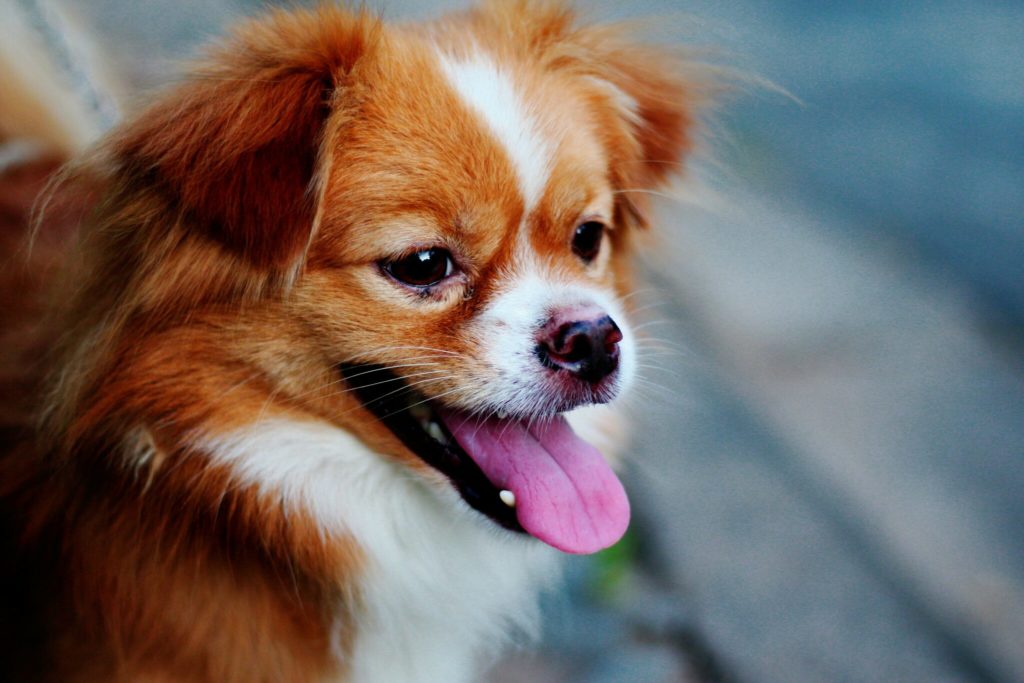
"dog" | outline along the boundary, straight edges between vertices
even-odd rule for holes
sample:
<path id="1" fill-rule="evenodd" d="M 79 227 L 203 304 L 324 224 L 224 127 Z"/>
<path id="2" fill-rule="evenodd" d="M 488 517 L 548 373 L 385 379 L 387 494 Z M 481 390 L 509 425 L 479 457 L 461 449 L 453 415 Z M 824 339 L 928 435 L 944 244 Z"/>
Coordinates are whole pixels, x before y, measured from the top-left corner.
<path id="1" fill-rule="evenodd" d="M 0 497 L 11 550 L 3 582 L 12 643 L 2 665 L 19 680 L 251 683 L 255 681 L 452 682 L 470 681 L 512 635 L 536 629 L 536 597 L 557 575 L 561 555 L 592 553 L 616 543 L 629 525 L 629 499 L 607 460 L 620 430 L 614 406 L 637 374 L 637 338 L 628 321 L 632 252 L 650 217 L 647 196 L 684 167 L 707 91 L 700 67 L 669 48 L 647 46 L 616 25 L 585 25 L 569 7 L 554 2 L 491 3 L 424 24 L 388 24 L 369 12 L 331 5 L 269 13 L 241 25 L 179 83 L 127 119 L 53 183 L 51 196 L 78 191 L 90 204 L 51 288 L 53 303 L 35 328 L 45 339 L 45 379 L 30 383 L 33 418 L 5 439 L 0 469 Z"/>

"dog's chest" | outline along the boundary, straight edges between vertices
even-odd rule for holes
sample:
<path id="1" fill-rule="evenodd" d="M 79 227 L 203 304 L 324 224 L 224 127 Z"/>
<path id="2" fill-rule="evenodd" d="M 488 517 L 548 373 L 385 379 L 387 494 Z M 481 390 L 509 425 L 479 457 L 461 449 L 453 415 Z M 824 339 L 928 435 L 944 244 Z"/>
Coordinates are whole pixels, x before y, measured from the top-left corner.
<path id="1" fill-rule="evenodd" d="M 419 519 L 402 529 L 393 528 L 395 542 L 375 545 L 362 585 L 365 608 L 358 621 L 352 657 L 352 680 L 358 683 L 468 681 L 474 672 L 512 637 L 531 637 L 539 626 L 536 597 L 552 577 L 558 558 L 553 550 L 527 538 L 513 538 L 503 530 L 485 528 L 491 521 L 465 518 L 479 513 L 460 510 L 456 519 L 441 519 L 437 514 L 436 501 L 417 501 L 413 496 L 406 511 Z"/>
<path id="2" fill-rule="evenodd" d="M 507 532 L 464 504 L 453 489 L 435 488 L 401 466 L 373 452 L 349 434 L 323 423 L 286 420 L 268 420 L 206 442 L 213 457 L 230 465 L 238 477 L 280 497 L 284 503 L 301 508 L 315 520 L 325 534 L 352 538 L 365 556 L 364 569 L 355 584 L 356 614 L 337 619 L 334 629 L 336 652 L 352 683 L 456 683 L 469 680 L 481 663 L 514 636 L 529 637 L 538 628 L 537 595 L 557 574 L 558 552 L 530 538 Z"/>

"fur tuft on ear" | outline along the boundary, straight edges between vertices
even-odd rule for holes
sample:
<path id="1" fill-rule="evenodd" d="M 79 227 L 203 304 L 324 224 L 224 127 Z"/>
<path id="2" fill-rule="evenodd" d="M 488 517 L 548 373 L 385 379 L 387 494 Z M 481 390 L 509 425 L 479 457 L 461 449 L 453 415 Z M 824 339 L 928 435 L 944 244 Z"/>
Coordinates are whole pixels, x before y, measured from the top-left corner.
<path id="1" fill-rule="evenodd" d="M 709 67 L 688 61 L 682 49 L 631 43 L 619 26 L 596 26 L 583 29 L 575 36 L 576 47 L 586 56 L 576 62 L 576 68 L 604 89 L 636 147 L 637 156 L 627 161 L 629 172 L 628 182 L 638 188 L 650 188 L 664 184 L 671 176 L 680 174 L 686 156 L 693 148 L 699 112 L 709 104 L 712 87 Z"/>
<path id="2" fill-rule="evenodd" d="M 300 263 L 315 230 L 318 170 L 322 130 L 336 91 L 357 62 L 378 40 L 381 22 L 364 11 L 358 13 L 324 5 L 318 9 L 288 13 L 279 10 L 240 26 L 226 45 L 211 53 L 184 85 L 168 93 L 113 141 L 113 154 L 123 178 L 130 183 L 150 183 L 181 209 L 181 224 L 200 231 L 259 267 L 285 271 Z"/>

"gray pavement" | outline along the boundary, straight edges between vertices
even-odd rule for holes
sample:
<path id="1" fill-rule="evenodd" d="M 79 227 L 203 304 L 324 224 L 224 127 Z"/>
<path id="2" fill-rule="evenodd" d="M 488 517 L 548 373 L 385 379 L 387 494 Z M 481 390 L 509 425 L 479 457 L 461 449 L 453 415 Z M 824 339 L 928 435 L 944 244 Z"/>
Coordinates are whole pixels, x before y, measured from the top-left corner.
<path id="1" fill-rule="evenodd" d="M 1024 539 L 1021 535 L 1024 485 L 1024 379 L 1014 368 L 1016 361 L 986 335 L 966 293 L 884 250 L 850 242 L 816 226 L 821 214 L 768 208 L 759 209 L 757 225 L 721 221 L 685 221 L 703 259 L 675 260 L 690 264 L 678 283 L 686 292 L 700 292 L 689 310 L 710 342 L 723 379 L 750 411 L 776 435 L 787 457 L 780 466 L 828 516 L 838 517 L 840 534 L 850 539 L 878 578 L 901 594 L 905 609 L 916 612 L 1005 680 L 1024 679 Z M 728 283 L 713 282 L 728 271 Z"/>
<path id="2" fill-rule="evenodd" d="M 716 618 L 742 623 L 751 642 L 735 642 L 725 651 L 747 653 L 759 680 L 771 678 L 757 653 L 784 664 L 776 680 L 877 680 L 880 675 L 857 662 L 885 664 L 885 680 L 1016 680 L 1024 676 L 1024 570 L 1019 521 L 1024 480 L 1024 382 L 977 326 L 964 293 L 886 252 L 849 241 L 815 224 L 824 218 L 812 211 L 780 210 L 760 200 L 731 220 L 675 210 L 682 247 L 658 267 L 681 304 L 666 318 L 675 322 L 674 338 L 697 347 L 702 362 L 689 365 L 687 395 L 700 397 L 694 418 L 685 407 L 661 423 L 667 432 L 650 441 L 645 453 L 661 459 L 651 493 L 708 471 L 703 496 L 662 493 L 659 517 L 676 520 L 691 542 L 673 543 L 679 580 L 708 581 L 711 608 L 720 611 L 746 593 L 752 602 Z M 709 546 L 701 555 L 694 539 L 705 539 Z M 695 554 L 713 565 L 693 567 Z M 677 457 L 664 458 L 673 443 Z"/>

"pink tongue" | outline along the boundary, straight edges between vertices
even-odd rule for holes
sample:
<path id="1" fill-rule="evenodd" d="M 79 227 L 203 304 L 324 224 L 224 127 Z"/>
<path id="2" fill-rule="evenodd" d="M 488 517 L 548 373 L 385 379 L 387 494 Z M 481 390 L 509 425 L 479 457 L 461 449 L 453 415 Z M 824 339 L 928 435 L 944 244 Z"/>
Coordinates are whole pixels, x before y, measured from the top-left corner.
<path id="1" fill-rule="evenodd" d="M 459 444 L 497 488 L 510 490 L 515 496 L 517 517 L 520 524 L 528 533 L 564 552 L 580 554 L 592 553 L 616 543 L 626 531 L 630 515 L 629 503 L 621 483 L 598 451 L 575 435 L 564 418 L 560 416 L 530 427 L 518 421 L 490 419 L 485 421 L 469 419 L 458 413 L 443 414 L 448 428 Z"/>

